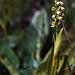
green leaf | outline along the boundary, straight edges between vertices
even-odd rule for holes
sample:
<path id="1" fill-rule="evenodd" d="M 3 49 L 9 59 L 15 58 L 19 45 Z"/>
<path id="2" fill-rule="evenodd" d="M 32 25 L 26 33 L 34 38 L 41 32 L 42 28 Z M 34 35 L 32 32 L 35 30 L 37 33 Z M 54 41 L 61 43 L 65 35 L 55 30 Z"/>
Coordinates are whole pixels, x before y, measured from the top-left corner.
<path id="1" fill-rule="evenodd" d="M 59 73 L 63 65 L 65 60 L 64 56 L 62 57 L 60 57 L 59 62 L 60 60 L 59 64 L 58 73 Z M 61 61 L 61 65 L 60 63 Z"/>
<path id="2" fill-rule="evenodd" d="M 19 75 L 18 71 L 16 69 L 8 59 L 9 58 L 2 56 L 0 53 L 0 61 L 8 70 L 11 75 Z"/>
<path id="3" fill-rule="evenodd" d="M 70 49 L 67 41 L 64 40 L 63 39 L 62 44 L 60 48 L 60 54 L 66 54 L 68 57 L 68 62 L 70 66 L 74 66 L 75 64 L 74 58 L 73 57 L 71 53 L 71 50 Z M 75 44 L 74 40 L 72 41 L 71 39 L 72 43 L 73 41 L 74 43 L 71 44 L 73 45 L 71 45 L 74 53 L 75 55 Z"/>
<path id="4" fill-rule="evenodd" d="M 48 75 L 51 75 L 52 71 L 52 65 L 53 55 L 54 49 L 52 48 L 48 61 L 47 66 L 48 71 Z"/>
<path id="5" fill-rule="evenodd" d="M 68 62 L 68 57 L 64 55 L 65 56 L 61 55 L 63 56 L 59 56 L 59 64 L 58 71 L 58 75 L 70 75 L 70 70 L 71 70 L 69 65 Z"/>
<path id="6" fill-rule="evenodd" d="M 45 10 L 43 8 L 44 12 L 44 31 L 46 35 L 48 35 L 49 29 L 48 21 L 47 16 L 47 14 Z"/>
<path id="7" fill-rule="evenodd" d="M 48 73 L 49 75 L 56 75 L 56 70 L 58 66 L 58 57 L 56 57 L 58 53 L 61 44 L 61 40 L 62 40 L 62 31 L 63 31 L 63 28 L 60 31 L 57 37 L 56 37 L 56 40 L 54 45 L 54 52 L 53 52 L 52 60 L 50 61 L 50 63 L 48 64 L 53 65 L 53 66 L 50 67 L 50 69 L 48 68 L 49 69 L 49 72 Z M 53 64 L 54 64 L 54 65 Z"/>
<path id="8" fill-rule="evenodd" d="M 52 62 L 54 49 L 52 48 L 50 52 L 49 51 L 50 55 L 49 58 L 47 59 L 49 60 L 47 60 L 41 64 L 39 66 L 39 71 L 38 69 L 39 74 L 42 75 L 40 73 L 44 73 L 44 75 L 51 75 L 52 67 Z"/>
<path id="9" fill-rule="evenodd" d="M 15 68 L 18 68 L 19 66 L 19 61 L 16 55 L 12 49 L 2 40 L 0 40 L 0 51 L 2 55 L 8 58 Z"/>
<path id="10" fill-rule="evenodd" d="M 31 22 L 31 23 L 40 34 L 40 30 L 41 32 L 42 30 L 47 37 L 49 31 L 49 27 L 47 18 L 47 14 L 45 10 L 46 9 L 42 9 L 42 10 L 36 13 L 33 18 Z M 43 25 L 44 25 L 44 26 L 43 27 Z"/>
<path id="11" fill-rule="evenodd" d="M 38 72 L 40 71 L 34 70 L 34 75 L 46 75 L 44 71 Z"/>
<path id="12" fill-rule="evenodd" d="M 54 54 L 56 54 L 56 56 L 58 52 L 61 45 L 62 37 L 63 28 L 62 28 L 59 33 L 57 37 L 56 38 L 54 49 Z"/>
<path id="13" fill-rule="evenodd" d="M 66 51 L 67 56 L 68 54 L 68 59 L 69 65 L 73 65 L 74 67 L 75 63 L 73 56 L 72 56 L 70 48 L 69 47 Z M 72 44 L 73 51 L 75 54 L 75 43 Z"/>
<path id="14" fill-rule="evenodd" d="M 36 54 L 37 52 L 36 57 L 37 59 L 40 63 L 40 50 L 42 46 L 45 41 L 49 31 L 48 22 L 47 18 L 47 14 L 45 10 L 46 9 L 42 9 L 41 11 L 36 12 L 36 14 L 34 15 L 32 20 L 31 23 L 36 30 L 37 32 L 37 45 L 36 49 L 37 47 Z M 41 41 L 42 40 L 44 41 Z"/>
<path id="15" fill-rule="evenodd" d="M 42 72 L 46 75 L 47 75 L 47 65 L 48 61 L 47 61 L 43 62 L 43 63 L 39 65 L 39 70 L 38 70 L 40 74 Z"/>
<path id="16" fill-rule="evenodd" d="M 47 65 L 48 61 L 47 61 L 43 62 L 43 63 L 39 65 L 38 69 L 35 69 L 34 71 L 34 75 L 47 75 Z"/>

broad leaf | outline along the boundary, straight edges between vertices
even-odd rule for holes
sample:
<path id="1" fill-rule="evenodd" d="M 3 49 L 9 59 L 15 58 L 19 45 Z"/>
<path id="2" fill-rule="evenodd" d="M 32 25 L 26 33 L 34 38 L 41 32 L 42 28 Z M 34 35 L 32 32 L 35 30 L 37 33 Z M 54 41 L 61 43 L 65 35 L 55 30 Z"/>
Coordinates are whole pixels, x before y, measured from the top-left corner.
<path id="1" fill-rule="evenodd" d="M 16 55 L 12 49 L 2 40 L 0 40 L 0 51 L 2 55 L 7 57 L 16 69 L 17 68 L 19 67 L 19 61 Z"/>
<path id="2" fill-rule="evenodd" d="M 9 58 L 5 57 L 0 54 L 0 61 L 8 70 L 10 74 L 11 75 L 19 75 L 19 73 L 16 69 L 8 59 Z"/>

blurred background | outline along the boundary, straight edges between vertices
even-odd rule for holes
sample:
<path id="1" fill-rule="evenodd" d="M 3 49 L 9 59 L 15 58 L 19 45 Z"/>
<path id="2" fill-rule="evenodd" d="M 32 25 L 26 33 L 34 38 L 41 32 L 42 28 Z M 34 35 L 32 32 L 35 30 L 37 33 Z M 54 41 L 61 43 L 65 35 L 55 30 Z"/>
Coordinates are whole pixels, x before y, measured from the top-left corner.
<path id="1" fill-rule="evenodd" d="M 51 18 L 52 14 L 51 7 L 54 6 L 54 0 L 0 0 L 0 75 L 32 75 L 33 71 L 32 69 L 33 69 L 37 68 L 39 64 L 45 60 L 44 58 L 46 54 L 47 54 L 50 49 L 52 45 L 52 33 L 55 31 L 51 28 L 51 24 L 52 20 Z M 72 44 L 73 50 L 75 49 L 75 0 L 63 0 L 64 2 L 64 6 L 66 10 L 65 11 L 65 22 L 64 24 L 70 39 Z M 68 49 L 68 44 L 67 44 L 63 46 L 62 47 L 61 51 L 62 50 Z M 64 34 L 63 45 L 65 41 L 67 42 Z"/>

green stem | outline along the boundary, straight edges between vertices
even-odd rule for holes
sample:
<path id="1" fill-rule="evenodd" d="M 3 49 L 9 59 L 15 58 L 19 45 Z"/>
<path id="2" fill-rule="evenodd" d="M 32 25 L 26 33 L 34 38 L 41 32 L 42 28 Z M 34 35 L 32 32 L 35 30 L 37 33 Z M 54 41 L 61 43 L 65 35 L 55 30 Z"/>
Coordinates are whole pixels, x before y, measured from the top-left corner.
<path id="1" fill-rule="evenodd" d="M 5 37 L 6 42 L 8 45 L 8 36 L 6 28 L 5 31 L 3 28 L 3 30 Z"/>
<path id="2" fill-rule="evenodd" d="M 54 75 L 54 70 L 55 66 L 53 66 L 52 69 L 52 74 L 50 75 Z"/>
<path id="3" fill-rule="evenodd" d="M 4 33 L 5 39 L 8 45 L 8 36 L 7 31 L 5 25 L 0 18 L 0 24 L 2 28 Z"/>

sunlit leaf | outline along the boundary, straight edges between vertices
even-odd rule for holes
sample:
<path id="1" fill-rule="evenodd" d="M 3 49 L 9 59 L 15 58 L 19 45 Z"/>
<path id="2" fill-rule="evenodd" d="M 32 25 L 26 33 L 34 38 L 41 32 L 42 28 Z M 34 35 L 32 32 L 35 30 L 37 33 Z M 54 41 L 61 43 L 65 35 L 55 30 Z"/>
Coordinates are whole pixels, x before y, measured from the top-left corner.
<path id="1" fill-rule="evenodd" d="M 54 49 L 54 54 L 57 54 L 61 45 L 62 37 L 63 27 L 60 32 L 56 38 Z"/>

